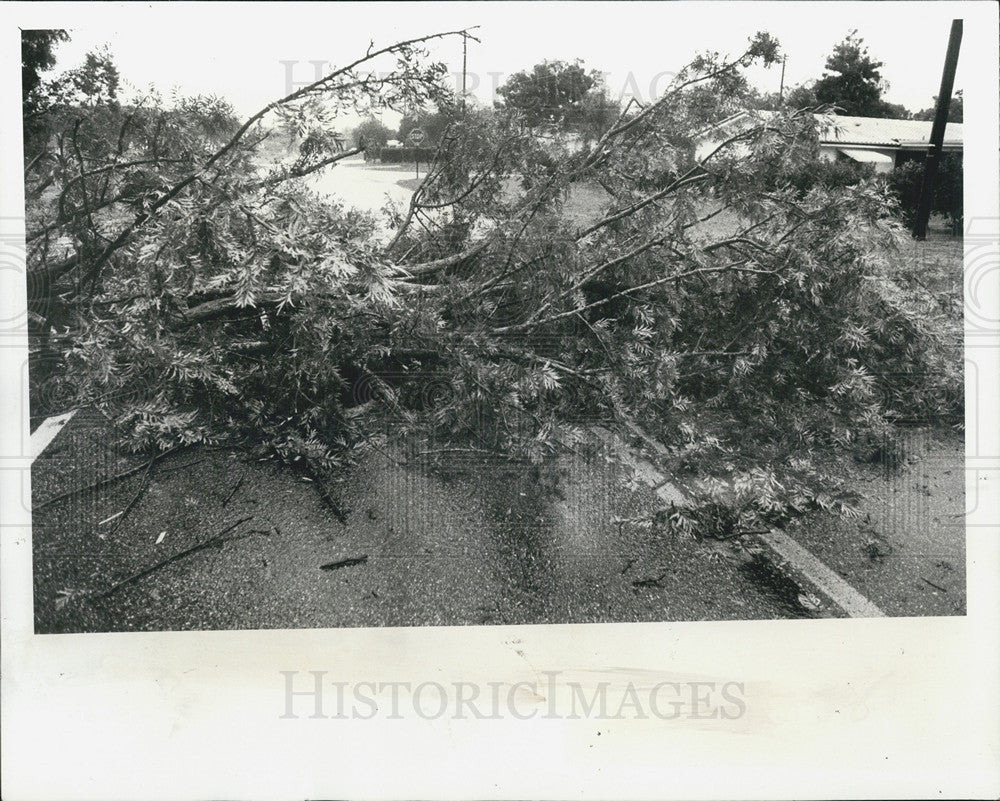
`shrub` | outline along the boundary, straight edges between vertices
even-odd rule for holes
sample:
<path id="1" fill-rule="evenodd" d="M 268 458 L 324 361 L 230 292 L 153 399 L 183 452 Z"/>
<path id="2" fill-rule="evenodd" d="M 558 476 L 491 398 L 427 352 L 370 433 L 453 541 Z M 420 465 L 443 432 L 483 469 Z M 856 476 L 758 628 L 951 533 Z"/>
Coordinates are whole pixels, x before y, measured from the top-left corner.
<path id="1" fill-rule="evenodd" d="M 936 172 L 931 197 L 931 211 L 943 215 L 952 225 L 957 232 L 961 230 L 963 215 L 963 167 L 961 154 L 945 153 L 939 162 Z M 905 224 L 910 226 L 914 224 L 918 208 L 924 173 L 924 164 L 922 160 L 909 160 L 888 174 L 888 183 L 891 191 L 897 199 L 901 215 Z"/>
<path id="2" fill-rule="evenodd" d="M 363 122 L 353 130 L 352 135 L 354 146 L 364 145 L 366 159 L 377 159 L 380 151 L 392 136 L 392 132 L 384 125 L 376 119 L 370 118 Z"/>
<path id="3" fill-rule="evenodd" d="M 871 179 L 875 174 L 872 165 L 841 159 L 832 161 L 824 159 L 817 159 L 803 164 L 782 178 L 802 195 L 817 186 L 829 189 L 843 188 L 855 186 L 865 180 Z"/>
<path id="4" fill-rule="evenodd" d="M 384 164 L 411 164 L 418 160 L 424 164 L 429 164 L 434 158 L 437 151 L 437 147 L 383 147 L 380 151 L 378 158 Z"/>

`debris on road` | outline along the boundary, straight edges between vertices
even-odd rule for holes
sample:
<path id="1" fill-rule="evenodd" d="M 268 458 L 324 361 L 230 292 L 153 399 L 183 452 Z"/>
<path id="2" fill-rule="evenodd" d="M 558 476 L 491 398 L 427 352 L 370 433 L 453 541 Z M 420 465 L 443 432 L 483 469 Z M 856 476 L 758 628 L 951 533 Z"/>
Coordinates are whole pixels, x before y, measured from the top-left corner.
<path id="1" fill-rule="evenodd" d="M 330 571 L 341 568 L 354 566 L 360 564 L 366 563 L 368 560 L 368 555 L 363 555 L 359 557 L 346 558 L 338 561 L 325 564 L 320 566 L 320 570 Z"/>
<path id="2" fill-rule="evenodd" d="M 139 500 L 148 488 L 150 474 L 157 457 L 153 456 L 149 461 L 143 474 L 139 489 L 135 493 L 119 516 L 112 529 L 112 534 L 116 531 Z"/>
<path id="3" fill-rule="evenodd" d="M 222 508 L 226 507 L 229 502 L 242 485 L 250 469 L 246 468 L 221 504 Z"/>
<path id="4" fill-rule="evenodd" d="M 148 469 L 148 465 L 144 464 L 97 481 L 85 486 L 80 487 L 61 493 L 41 502 L 33 503 L 32 510 L 36 512 L 40 509 L 64 499 L 104 487 Z M 188 447 L 185 443 L 171 448 L 153 456 L 151 461 L 157 461 L 165 457 Z"/>
<path id="5" fill-rule="evenodd" d="M 176 553 L 169 557 L 112 585 L 109 589 L 94 596 L 100 599 L 109 597 L 123 587 L 139 580 L 170 564 L 196 552 L 207 548 L 220 546 L 228 541 L 245 538 L 247 534 L 227 538 L 223 536 L 243 523 L 251 520 L 253 516 L 247 516 L 231 524 L 209 539 Z"/>
<path id="6" fill-rule="evenodd" d="M 636 587 L 659 587 L 661 581 L 667 576 L 667 571 L 665 571 L 655 578 L 649 578 L 639 579 L 632 581 L 632 585 Z"/>

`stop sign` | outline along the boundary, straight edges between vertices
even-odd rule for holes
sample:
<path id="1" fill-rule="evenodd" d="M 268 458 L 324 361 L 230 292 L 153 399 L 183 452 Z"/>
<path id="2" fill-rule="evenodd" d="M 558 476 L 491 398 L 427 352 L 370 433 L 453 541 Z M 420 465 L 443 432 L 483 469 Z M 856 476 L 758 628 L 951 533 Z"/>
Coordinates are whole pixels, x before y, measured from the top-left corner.
<path id="1" fill-rule="evenodd" d="M 418 147 L 425 139 L 426 137 L 424 130 L 418 127 L 411 130 L 407 137 L 410 143 Z"/>

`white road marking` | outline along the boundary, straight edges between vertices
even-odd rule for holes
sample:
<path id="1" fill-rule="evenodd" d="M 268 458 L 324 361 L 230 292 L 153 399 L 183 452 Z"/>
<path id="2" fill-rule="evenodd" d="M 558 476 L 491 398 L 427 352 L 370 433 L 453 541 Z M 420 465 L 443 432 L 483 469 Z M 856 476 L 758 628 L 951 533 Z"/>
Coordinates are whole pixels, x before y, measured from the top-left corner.
<path id="1" fill-rule="evenodd" d="M 769 533 L 759 535 L 761 540 L 779 557 L 842 609 L 848 616 L 861 618 L 886 616 L 882 610 L 855 589 L 839 575 L 782 531 L 773 528 Z M 652 487 L 659 498 L 666 503 L 681 505 L 685 502 L 685 494 L 667 479 L 655 466 L 628 447 L 617 437 L 603 429 L 596 432 L 606 441 L 614 444 L 622 461 L 633 470 L 636 479 Z M 629 429 L 659 455 L 666 453 L 667 449 L 635 424 L 628 424 Z"/>
<path id="2" fill-rule="evenodd" d="M 679 505 L 684 504 L 685 498 L 678 488 L 668 480 L 648 461 L 635 455 L 625 448 L 620 448 L 619 457 L 633 472 L 636 478 L 651 487 L 663 503 Z"/>
<path id="3" fill-rule="evenodd" d="M 856 590 L 841 577 L 785 533 L 773 528 L 769 533 L 758 536 L 773 550 L 807 578 L 851 617 L 886 617 L 885 613 L 878 607 Z"/>
<path id="4" fill-rule="evenodd" d="M 30 441 L 32 454 L 31 459 L 32 463 L 38 457 L 75 414 L 76 410 L 61 415 L 48 418 L 42 422 L 31 436 Z"/>

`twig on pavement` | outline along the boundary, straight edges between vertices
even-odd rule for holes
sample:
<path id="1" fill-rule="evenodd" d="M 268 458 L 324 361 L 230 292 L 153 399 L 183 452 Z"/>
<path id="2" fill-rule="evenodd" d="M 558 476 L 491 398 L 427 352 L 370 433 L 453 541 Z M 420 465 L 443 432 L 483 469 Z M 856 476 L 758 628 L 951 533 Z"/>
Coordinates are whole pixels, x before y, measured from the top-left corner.
<path id="1" fill-rule="evenodd" d="M 96 481 L 89 485 L 73 489 L 59 494 L 42 502 L 33 505 L 32 510 L 36 511 L 44 507 L 70 497 L 100 488 L 124 479 L 148 469 L 148 464 L 144 464 L 118 474 Z M 188 447 L 188 445 L 178 445 L 152 457 L 152 461 L 157 461 L 171 454 Z"/>
<path id="2" fill-rule="evenodd" d="M 116 583 L 103 592 L 93 597 L 100 599 L 107 598 L 123 587 L 139 580 L 174 562 L 201 550 L 211 547 L 219 546 L 228 541 L 246 538 L 247 534 L 229 538 L 223 536 L 243 523 L 253 518 L 252 514 L 231 524 L 207 540 L 176 553 L 171 556 Z"/>

